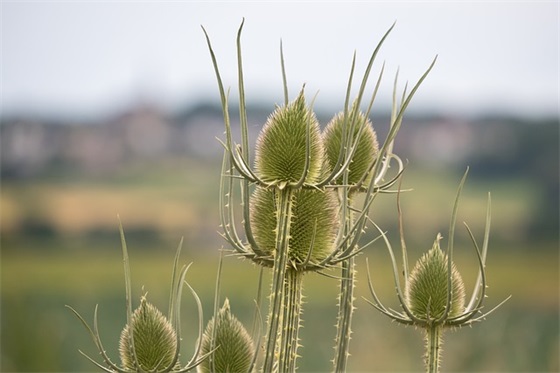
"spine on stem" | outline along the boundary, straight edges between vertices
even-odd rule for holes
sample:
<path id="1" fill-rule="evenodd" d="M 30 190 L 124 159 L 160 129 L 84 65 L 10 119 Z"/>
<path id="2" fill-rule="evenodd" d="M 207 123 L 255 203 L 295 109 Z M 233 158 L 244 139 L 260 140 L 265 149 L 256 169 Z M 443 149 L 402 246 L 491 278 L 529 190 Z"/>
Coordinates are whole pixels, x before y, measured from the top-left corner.
<path id="1" fill-rule="evenodd" d="M 275 359 L 277 348 L 277 341 L 283 314 L 282 310 L 284 298 L 284 286 L 288 257 L 288 253 L 290 230 L 290 226 L 292 215 L 292 202 L 293 194 L 291 188 L 287 188 L 278 191 L 279 198 L 276 235 L 276 245 L 273 270 L 272 287 L 270 298 L 270 311 L 268 319 L 268 326 L 263 372 L 274 372 Z"/>
<path id="2" fill-rule="evenodd" d="M 428 327 L 426 331 L 426 373 L 435 373 L 439 372 L 441 350 L 442 344 L 442 325 L 433 325 Z"/>
<path id="3" fill-rule="evenodd" d="M 345 372 L 349 353 L 349 344 L 351 337 L 351 324 L 354 307 L 353 303 L 354 299 L 355 263 L 355 258 L 352 257 L 342 262 L 342 266 L 340 286 L 339 306 L 337 332 L 335 351 L 334 372 Z"/>
<path id="4" fill-rule="evenodd" d="M 352 203 L 353 196 L 362 184 L 368 184 L 372 177 L 370 170 L 372 161 L 378 157 L 379 147 L 376 134 L 371 123 L 366 114 L 360 112 L 356 106 L 349 112 L 342 112 L 336 115 L 327 125 L 324 132 L 324 138 L 328 164 L 331 169 L 335 169 L 341 163 L 341 151 L 345 157 L 352 159 L 349 165 L 335 182 L 340 188 L 339 200 L 342 208 L 341 216 L 344 232 L 343 236 L 347 237 L 352 230 L 353 222 L 352 212 L 348 208 Z M 334 362 L 334 372 L 345 372 L 349 353 L 349 346 L 351 335 L 351 325 L 354 308 L 355 258 L 352 256 L 342 261 L 337 331 Z M 348 246 L 349 241 L 341 248 L 341 252 L 351 253 Z"/>
<path id="5" fill-rule="evenodd" d="M 283 331 L 280 342 L 279 369 L 280 372 L 295 372 L 296 368 L 297 350 L 299 346 L 299 339 L 298 334 L 301 323 L 300 320 L 302 308 L 302 292 L 303 272 L 291 269 L 287 269 L 284 294 L 284 312 L 282 330 Z"/>

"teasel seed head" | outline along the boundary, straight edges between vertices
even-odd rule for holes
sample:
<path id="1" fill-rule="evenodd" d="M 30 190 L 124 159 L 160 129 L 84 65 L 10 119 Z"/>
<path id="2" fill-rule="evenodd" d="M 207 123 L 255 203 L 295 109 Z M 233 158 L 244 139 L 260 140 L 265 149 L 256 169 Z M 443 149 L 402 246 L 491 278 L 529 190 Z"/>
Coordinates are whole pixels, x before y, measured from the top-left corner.
<path id="1" fill-rule="evenodd" d="M 348 181 L 349 185 L 356 185 L 363 177 L 368 172 L 373 160 L 378 156 L 379 150 L 379 146 L 376 133 L 373 128 L 371 121 L 360 111 L 355 116 L 350 113 L 346 116 L 355 117 L 355 125 L 352 126 L 346 118 L 343 112 L 339 112 L 327 125 L 323 133 L 324 142 L 328 164 L 331 170 L 335 168 L 336 164 L 339 160 L 339 156 L 341 149 L 341 143 L 345 124 L 347 129 L 352 129 L 351 137 L 352 141 L 349 143 L 354 143 L 360 133 L 360 137 L 349 167 Z M 334 183 L 341 185 L 343 180 L 341 175 Z M 367 184 L 372 176 L 370 175 L 363 181 Z"/>
<path id="2" fill-rule="evenodd" d="M 288 253 L 290 262 L 296 267 L 308 261 L 312 263 L 320 262 L 330 254 L 334 248 L 334 244 L 338 222 L 337 216 L 338 210 L 338 204 L 334 190 L 300 189 L 295 191 L 293 195 L 292 216 L 290 227 L 289 249 Z M 261 250 L 273 256 L 276 244 L 277 209 L 276 211 L 277 200 L 274 191 L 263 188 L 257 188 L 251 199 L 251 224 L 256 242 Z"/>
<path id="3" fill-rule="evenodd" d="M 413 315 L 418 318 L 427 321 L 437 320 L 443 316 L 446 308 L 448 297 L 448 256 L 440 249 L 439 242 L 442 236 L 438 235 L 431 249 L 420 258 L 411 272 L 409 276 L 408 285 L 405 291 L 405 296 L 409 307 Z M 464 313 L 465 307 L 465 292 L 463 280 L 454 263 L 452 263 L 451 268 L 451 303 L 447 319 L 459 316 Z"/>
<path id="4" fill-rule="evenodd" d="M 198 373 L 225 372 L 233 372 L 244 373 L 250 371 L 255 351 L 254 345 L 250 336 L 241 322 L 231 313 L 228 299 L 226 299 L 223 306 L 218 312 L 217 317 L 210 320 L 203 335 L 202 342 L 202 354 L 210 353 L 214 348 L 215 350 L 209 358 L 204 360 L 197 368 Z"/>
<path id="5" fill-rule="evenodd" d="M 318 121 L 315 115 L 306 104 L 302 89 L 296 100 L 285 106 L 279 107 L 270 115 L 257 140 L 256 147 L 255 164 L 258 176 L 267 183 L 294 183 L 300 180 L 305 171 L 308 135 L 309 137 L 309 164 L 308 173 L 304 182 L 311 185 L 320 179 L 324 156 L 324 150 Z"/>
<path id="6" fill-rule="evenodd" d="M 167 369 L 173 362 L 177 348 L 177 338 L 176 333 L 173 327 L 166 317 L 153 305 L 147 301 L 145 294 L 141 299 L 140 306 L 133 312 L 130 324 L 125 326 L 121 334 L 119 348 L 122 366 L 127 370 L 140 371 L 153 371 Z"/>

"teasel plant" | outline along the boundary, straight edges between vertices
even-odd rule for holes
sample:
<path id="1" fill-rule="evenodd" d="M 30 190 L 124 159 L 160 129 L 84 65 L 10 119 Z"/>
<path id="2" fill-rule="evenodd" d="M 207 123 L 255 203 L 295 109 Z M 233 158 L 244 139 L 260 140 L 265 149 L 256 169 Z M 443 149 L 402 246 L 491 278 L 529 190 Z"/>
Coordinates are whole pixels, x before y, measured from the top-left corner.
<path id="1" fill-rule="evenodd" d="M 384 35 L 372 54 L 365 70 L 357 96 L 350 106 L 350 98 L 356 58 L 354 53 L 343 112 L 334 119 L 330 139 L 329 132 L 322 134 L 311 105 L 306 104 L 303 88 L 294 102 L 289 100 L 282 44 L 279 45 L 284 94 L 284 105 L 278 107 L 269 117 L 257 139 L 254 161 L 250 155 L 241 51 L 242 22 L 237 34 L 237 56 L 241 144 L 234 143 L 229 115 L 228 97 L 221 78 L 216 57 L 207 32 L 203 27 L 217 79 L 224 119 L 226 140 L 221 142 L 224 148 L 220 198 L 222 235 L 231 246 L 235 255 L 252 260 L 263 268 L 272 268 L 272 276 L 267 329 L 262 371 L 295 371 L 299 343 L 298 332 L 301 326 L 302 294 L 302 277 L 307 272 L 324 273 L 328 269 L 342 266 L 341 288 L 335 370 L 342 371 L 346 368 L 351 317 L 353 309 L 354 266 L 353 258 L 372 243 L 360 243 L 368 221 L 368 212 L 376 196 L 391 189 L 404 169 L 403 162 L 392 152 L 394 140 L 400 128 L 404 113 L 413 96 L 434 65 L 435 59 L 410 92 L 405 89 L 399 102 L 396 92 L 397 82 L 395 78 L 390 128 L 386 139 L 380 148 L 368 119 L 383 73 L 382 68 L 367 108 L 364 112 L 360 111 L 367 83 L 378 52 L 394 25 Z M 352 197 L 359 192 L 364 196 L 360 205 L 351 205 Z M 241 231 L 236 213 L 237 198 L 241 199 Z M 397 165 L 396 172 L 388 173 L 392 163 Z"/>
<path id="2" fill-rule="evenodd" d="M 404 240 L 401 207 L 397 197 L 402 255 L 402 272 L 404 276 L 404 291 L 399 278 L 400 274 L 395 254 L 385 233 L 377 226 L 385 242 L 391 260 L 397 297 L 403 312 L 385 306 L 376 294 L 368 269 L 368 283 L 373 300 L 365 300 L 376 309 L 398 323 L 424 329 L 425 333 L 425 368 L 427 373 L 435 373 L 440 371 L 441 356 L 444 330 L 470 326 L 483 320 L 509 299 L 509 297 L 487 312 L 483 312 L 483 302 L 486 297 L 486 259 L 488 250 L 491 219 L 491 198 L 488 192 L 486 218 L 482 248 L 477 242 L 468 224 L 464 223 L 474 249 L 478 264 L 478 274 L 470 299 L 467 304 L 464 282 L 453 260 L 455 228 L 460 197 L 468 172 L 468 167 L 458 187 L 451 217 L 447 249 L 443 251 L 440 246 L 442 236 L 438 233 L 431 249 L 424 254 L 416 263 L 413 269 L 409 271 L 406 245 Z"/>
<path id="3" fill-rule="evenodd" d="M 112 361 L 108 355 L 101 340 L 98 325 L 98 306 L 95 307 L 93 325 L 89 325 L 85 320 L 74 308 L 67 306 L 78 318 L 90 334 L 102 358 L 103 363 L 98 362 L 80 350 L 78 351 L 99 368 L 105 372 L 120 373 L 143 372 L 171 372 L 175 373 L 191 371 L 212 354 L 212 350 L 202 353 L 203 317 L 201 302 L 196 292 L 185 280 L 187 272 L 190 266 L 182 266 L 179 271 L 179 262 L 183 239 L 176 250 L 172 274 L 172 283 L 170 295 L 168 316 L 163 315 L 154 305 L 148 302 L 146 292 L 142 295 L 139 306 L 133 311 L 132 306 L 132 293 L 131 276 L 128 252 L 123 228 L 120 223 L 120 232 L 124 266 L 127 322 L 121 333 L 119 344 L 120 365 Z M 182 339 L 180 314 L 181 310 L 181 301 L 184 284 L 188 287 L 192 294 L 196 303 L 198 311 L 198 325 L 199 331 L 194 353 L 186 365 L 181 365 L 179 360 Z"/>

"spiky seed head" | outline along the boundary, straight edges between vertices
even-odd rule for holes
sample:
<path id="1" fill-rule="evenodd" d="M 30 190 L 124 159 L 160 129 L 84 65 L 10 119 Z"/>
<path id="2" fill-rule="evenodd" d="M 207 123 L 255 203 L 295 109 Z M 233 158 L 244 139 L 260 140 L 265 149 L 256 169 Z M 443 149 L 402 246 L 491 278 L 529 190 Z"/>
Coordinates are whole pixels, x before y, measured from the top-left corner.
<path id="1" fill-rule="evenodd" d="M 256 145 L 255 165 L 258 176 L 267 183 L 284 183 L 296 182 L 301 179 L 305 169 L 308 131 L 308 124 L 310 128 L 309 134 L 310 146 L 310 162 L 307 176 L 305 182 L 310 184 L 318 181 L 321 175 L 324 157 L 324 150 L 318 121 L 314 113 L 307 107 L 302 90 L 296 100 L 286 106 L 279 107 L 270 115 L 257 140 Z"/>
<path id="2" fill-rule="evenodd" d="M 408 286 L 405 291 L 406 300 L 411 311 L 416 317 L 426 321 L 435 320 L 443 316 L 447 304 L 448 284 L 448 256 L 440 249 L 439 242 L 441 236 L 438 235 L 431 249 L 420 258 L 409 275 Z M 452 263 L 451 270 L 451 285 L 452 289 L 450 310 L 448 316 L 450 318 L 458 316 L 464 312 L 465 302 L 465 293 L 463 280 L 454 263 Z"/>
<path id="3" fill-rule="evenodd" d="M 121 334 L 119 346 L 120 357 L 123 368 L 136 371 L 148 371 L 163 370 L 170 367 L 173 362 L 177 348 L 177 336 L 173 327 L 166 317 L 153 305 L 147 301 L 145 294 L 141 299 L 139 307 L 133 312 L 130 324 L 125 326 Z M 136 366 L 135 355 L 139 366 Z"/>
<path id="4" fill-rule="evenodd" d="M 324 259 L 332 252 L 338 224 L 337 214 L 338 210 L 337 200 L 333 190 L 301 189 L 294 191 L 292 205 L 292 218 L 290 224 L 289 250 L 288 255 L 290 261 L 296 264 L 301 264 L 309 257 L 310 262 L 318 262 Z M 261 250 L 273 256 L 276 246 L 277 206 L 277 198 L 275 192 L 264 188 L 257 188 L 251 197 L 251 224 L 256 242 Z"/>
<path id="5" fill-rule="evenodd" d="M 334 169 L 339 159 L 344 128 L 352 128 L 352 132 L 347 132 L 347 136 L 351 136 L 351 145 L 355 142 L 360 133 L 360 137 L 349 167 L 348 182 L 351 185 L 355 185 L 361 180 L 368 170 L 373 160 L 378 156 L 379 146 L 376 133 L 373 128 L 371 121 L 361 112 L 357 112 L 354 116 L 352 111 L 347 117 L 354 118 L 354 124 L 347 120 L 343 112 L 339 112 L 327 125 L 323 133 L 324 143 L 326 149 L 327 161 L 331 170 Z M 340 185 L 343 181 L 342 176 L 334 181 Z M 369 174 L 364 183 L 368 183 L 372 176 Z"/>
<path id="6" fill-rule="evenodd" d="M 241 373 L 249 372 L 255 349 L 251 338 L 241 322 L 231 313 L 228 299 L 226 299 L 223 306 L 218 312 L 216 319 L 212 318 L 209 322 L 203 335 L 201 351 L 202 354 L 207 354 L 214 348 L 216 349 L 209 358 L 205 359 L 197 368 L 198 373 L 222 372 Z M 215 336 L 215 341 L 212 343 L 213 336 Z"/>

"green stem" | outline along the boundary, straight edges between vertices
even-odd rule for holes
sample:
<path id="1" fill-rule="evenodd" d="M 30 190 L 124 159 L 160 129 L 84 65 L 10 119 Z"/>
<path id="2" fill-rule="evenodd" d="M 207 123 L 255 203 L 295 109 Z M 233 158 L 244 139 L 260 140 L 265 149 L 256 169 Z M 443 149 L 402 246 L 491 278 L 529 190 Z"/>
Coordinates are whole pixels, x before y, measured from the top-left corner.
<path id="1" fill-rule="evenodd" d="M 441 351 L 442 341 L 442 327 L 439 325 L 433 325 L 428 327 L 426 337 L 426 373 L 439 373 L 439 368 Z"/>
<path id="2" fill-rule="evenodd" d="M 354 306 L 355 265 L 355 258 L 353 256 L 341 262 L 341 274 L 337 331 L 334 364 L 334 372 L 346 372 L 348 358 L 349 356 L 349 345 L 351 337 L 351 325 Z M 348 213 L 344 220 L 345 228 L 345 236 L 351 230 L 353 223 L 353 217 L 352 213 Z M 343 204 L 351 203 L 352 199 L 347 195 L 341 199 Z"/>
<path id="3" fill-rule="evenodd" d="M 338 315 L 336 355 L 335 356 L 335 372 L 346 372 L 347 361 L 349 354 L 349 345 L 351 334 L 351 328 L 352 316 L 354 308 L 353 302 L 354 298 L 355 257 L 352 257 L 342 262 L 342 266 L 340 286 L 339 311 Z"/>
<path id="4" fill-rule="evenodd" d="M 278 215 L 276 231 L 276 250 L 274 260 L 272 285 L 272 289 L 270 299 L 270 308 L 265 355 L 263 366 L 263 372 L 273 372 L 275 360 L 275 354 L 277 350 L 277 344 L 279 328 L 282 318 L 282 312 L 284 293 L 284 285 L 286 274 L 290 226 L 292 215 L 292 201 L 293 193 L 290 188 L 278 190 Z"/>
<path id="5" fill-rule="evenodd" d="M 299 339 L 300 319 L 302 307 L 302 292 L 303 272 L 298 271 L 291 269 L 287 269 L 284 294 L 284 310 L 281 340 L 280 344 L 279 365 L 279 372 L 295 372 L 296 368 L 297 350 L 299 346 Z"/>

